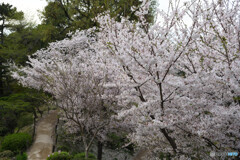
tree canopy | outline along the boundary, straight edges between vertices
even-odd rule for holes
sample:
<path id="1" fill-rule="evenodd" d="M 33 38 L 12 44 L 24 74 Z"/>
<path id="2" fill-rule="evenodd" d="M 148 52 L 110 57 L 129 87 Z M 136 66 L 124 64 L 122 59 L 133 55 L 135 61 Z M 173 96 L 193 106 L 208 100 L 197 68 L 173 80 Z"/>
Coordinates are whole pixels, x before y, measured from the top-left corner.
<path id="1" fill-rule="evenodd" d="M 82 121 L 87 110 L 82 110 L 79 106 L 83 106 L 85 96 L 83 91 L 90 89 L 88 99 L 94 102 L 94 95 L 103 99 L 112 94 L 108 92 L 90 94 L 96 90 L 95 82 L 107 90 L 109 88 L 116 89 L 117 106 L 123 106 L 117 115 L 113 114 L 112 118 L 124 126 L 129 128 L 128 137 L 132 143 L 149 151 L 146 159 L 158 159 L 162 156 L 170 155 L 173 159 L 210 159 L 210 151 L 224 152 L 229 149 L 240 150 L 239 127 L 240 113 L 239 109 L 240 81 L 240 62 L 239 49 L 240 45 L 239 36 L 240 30 L 239 16 L 240 2 L 236 0 L 231 4 L 230 0 L 220 1 L 190 1 L 181 5 L 176 1 L 170 1 L 168 11 L 159 12 L 162 22 L 149 25 L 145 15 L 149 13 L 151 3 L 147 0 L 143 0 L 140 6 L 134 10 L 139 21 L 135 22 L 128 18 L 122 18 L 120 22 L 109 13 L 97 16 L 99 27 L 76 32 L 72 37 L 51 44 L 48 49 L 35 52 L 35 57 L 30 59 L 31 66 L 20 68 L 12 75 L 24 85 L 52 93 L 58 101 L 60 106 L 65 106 L 64 110 L 78 119 L 71 121 L 72 126 Z M 88 110 L 94 109 L 97 113 L 90 116 L 92 120 L 100 115 L 98 111 L 101 105 L 89 105 Z M 184 20 L 187 15 L 191 18 L 191 25 L 186 24 Z M 86 82 L 79 79 L 83 76 L 90 81 L 85 83 L 90 85 L 78 85 Z M 74 99 L 64 101 L 61 95 L 68 96 Z M 85 125 L 90 126 L 92 121 L 88 121 Z M 76 127 L 70 127 L 74 133 Z M 18 73 L 25 73 L 24 77 Z M 77 117 L 74 113 L 79 113 Z M 81 131 L 82 127 L 77 127 Z"/>
<path id="2" fill-rule="evenodd" d="M 59 40 L 65 37 L 67 33 L 72 32 L 76 30 L 81 30 L 91 28 L 99 25 L 95 18 L 100 14 L 109 11 L 111 16 L 116 18 L 119 22 L 121 19 L 121 17 L 128 17 L 132 20 L 138 20 L 134 13 L 131 9 L 132 6 L 138 7 L 142 2 L 138 0 L 90 0 L 87 1 L 83 0 L 52 0 L 54 1 L 49 1 L 47 5 L 42 13 L 43 24 L 47 26 L 49 30 L 48 34 L 52 34 L 52 40 L 54 39 Z M 148 17 L 148 22 L 154 22 L 154 14 L 155 2 L 153 2 L 151 7 L 151 11 L 149 13 L 146 17 Z"/>

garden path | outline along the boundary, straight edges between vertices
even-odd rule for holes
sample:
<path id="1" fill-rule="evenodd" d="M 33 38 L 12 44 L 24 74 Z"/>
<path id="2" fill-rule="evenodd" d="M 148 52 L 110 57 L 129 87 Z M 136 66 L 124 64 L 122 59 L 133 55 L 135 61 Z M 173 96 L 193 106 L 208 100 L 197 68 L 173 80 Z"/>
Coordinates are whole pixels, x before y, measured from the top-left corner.
<path id="1" fill-rule="evenodd" d="M 51 111 L 50 113 L 43 118 L 41 119 L 36 128 L 36 131 L 35 140 L 29 150 L 27 154 L 28 154 L 28 160 L 46 160 L 47 157 L 52 153 L 52 149 L 54 144 L 54 139 L 55 126 L 57 122 L 57 111 Z"/>

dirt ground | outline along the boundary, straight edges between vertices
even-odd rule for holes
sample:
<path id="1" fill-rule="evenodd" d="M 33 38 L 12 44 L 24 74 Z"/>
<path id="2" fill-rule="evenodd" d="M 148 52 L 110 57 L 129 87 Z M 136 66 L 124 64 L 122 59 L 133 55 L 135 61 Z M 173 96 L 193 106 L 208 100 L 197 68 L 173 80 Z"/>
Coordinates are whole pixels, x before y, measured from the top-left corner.
<path id="1" fill-rule="evenodd" d="M 57 111 L 53 111 L 51 112 L 43 118 L 41 119 L 36 128 L 36 133 L 35 140 L 30 148 L 27 153 L 28 155 L 28 160 L 46 160 L 46 159 L 52 152 L 53 145 L 54 141 L 54 138 L 55 126 L 57 122 Z"/>

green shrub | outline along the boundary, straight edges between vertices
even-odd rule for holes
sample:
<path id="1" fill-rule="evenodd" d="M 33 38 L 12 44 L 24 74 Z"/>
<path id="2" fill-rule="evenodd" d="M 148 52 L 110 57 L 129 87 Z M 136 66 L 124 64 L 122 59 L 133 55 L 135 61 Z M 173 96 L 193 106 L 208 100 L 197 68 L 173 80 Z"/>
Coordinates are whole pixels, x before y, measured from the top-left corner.
<path id="1" fill-rule="evenodd" d="M 21 154 L 19 154 L 16 156 L 16 160 L 27 160 L 27 154 L 25 153 Z"/>
<path id="2" fill-rule="evenodd" d="M 72 158 L 71 154 L 70 156 L 69 153 L 65 152 L 56 152 L 52 154 L 46 159 L 49 160 L 71 160 Z"/>
<path id="3" fill-rule="evenodd" d="M 59 150 L 62 151 L 69 152 L 69 148 L 66 146 L 61 146 L 57 147 L 58 152 Z"/>
<path id="4" fill-rule="evenodd" d="M 13 157 L 14 155 L 14 153 L 13 152 L 9 150 L 4 150 L 6 151 L 0 152 L 0 158 L 9 157 Z"/>
<path id="5" fill-rule="evenodd" d="M 74 160 L 96 160 L 96 156 L 95 158 L 94 154 L 90 153 L 88 153 L 88 159 L 85 159 L 85 152 L 81 152 L 81 153 L 76 154 L 73 159 Z"/>
<path id="6" fill-rule="evenodd" d="M 4 137 L 4 139 L 2 143 L 2 149 L 5 150 L 11 150 L 13 152 L 22 152 L 26 150 L 29 145 L 30 147 L 30 145 L 32 141 L 32 139 L 30 135 L 25 133 L 15 133 L 17 134 L 12 134 Z"/>
<path id="7" fill-rule="evenodd" d="M 33 120 L 33 118 L 32 113 L 21 113 L 21 114 L 17 121 L 17 127 L 18 129 L 22 129 L 24 127 L 32 124 Z"/>

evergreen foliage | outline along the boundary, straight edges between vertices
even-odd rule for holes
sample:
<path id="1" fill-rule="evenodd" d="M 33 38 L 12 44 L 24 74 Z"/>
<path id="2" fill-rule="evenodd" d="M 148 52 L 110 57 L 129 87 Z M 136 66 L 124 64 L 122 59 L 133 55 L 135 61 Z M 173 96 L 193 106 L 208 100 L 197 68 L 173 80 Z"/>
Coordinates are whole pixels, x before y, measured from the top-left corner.
<path id="1" fill-rule="evenodd" d="M 32 139 L 30 135 L 25 133 L 16 133 L 14 134 L 13 134 L 5 136 L 3 141 L 1 145 L 2 145 L 2 149 L 5 150 L 11 150 L 11 151 L 16 153 L 17 152 L 22 152 L 26 150 L 30 145 L 32 141 Z"/>

